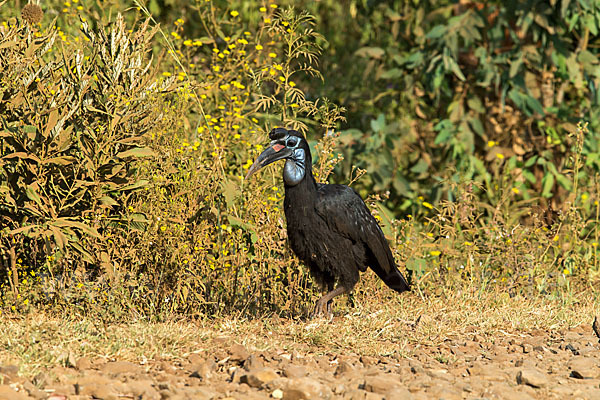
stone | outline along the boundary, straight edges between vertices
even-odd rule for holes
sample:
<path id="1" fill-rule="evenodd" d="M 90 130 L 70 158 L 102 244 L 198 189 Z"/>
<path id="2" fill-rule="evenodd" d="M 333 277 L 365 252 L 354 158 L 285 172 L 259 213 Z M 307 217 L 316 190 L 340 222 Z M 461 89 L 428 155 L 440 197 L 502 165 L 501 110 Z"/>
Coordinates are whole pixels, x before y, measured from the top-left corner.
<path id="1" fill-rule="evenodd" d="M 84 370 L 89 369 L 92 365 L 91 361 L 89 357 L 80 357 L 75 363 L 75 365 L 74 365 L 77 370 Z"/>
<path id="2" fill-rule="evenodd" d="M 366 367 L 378 364 L 379 362 L 379 360 L 377 358 L 368 356 L 361 356 L 360 359 L 361 363 Z"/>
<path id="3" fill-rule="evenodd" d="M 45 392 L 40 390 L 32 383 L 26 380 L 23 384 L 23 388 L 26 390 L 30 397 L 32 397 L 37 400 L 39 400 L 46 399 L 48 394 Z"/>
<path id="4" fill-rule="evenodd" d="M 286 365 L 283 370 L 283 376 L 284 376 L 288 378 L 299 378 L 304 377 L 308 375 L 308 371 L 306 367 L 303 366 L 290 364 L 291 365 Z"/>
<path id="5" fill-rule="evenodd" d="M 0 385 L 0 400 L 28 400 L 28 396 L 22 393 L 16 391 L 11 387 L 8 385 Z"/>
<path id="6" fill-rule="evenodd" d="M 329 388 L 312 378 L 305 377 L 303 378 L 294 378 L 289 380 L 283 390 L 283 399 L 286 400 L 321 399 L 327 399 L 331 398 L 333 394 Z"/>
<path id="7" fill-rule="evenodd" d="M 130 362 L 124 361 L 116 361 L 114 362 L 110 362 L 105 364 L 101 366 L 99 370 L 104 373 L 113 375 L 117 375 L 127 373 L 136 373 L 140 371 L 140 366 L 136 364 Z"/>
<path id="8" fill-rule="evenodd" d="M 127 391 L 132 394 L 134 398 L 138 399 L 151 400 L 161 400 L 161 396 L 158 391 L 154 387 L 152 381 L 148 380 L 133 380 L 127 383 Z"/>
<path id="9" fill-rule="evenodd" d="M 531 353 L 533 351 L 533 347 L 532 345 L 528 343 L 525 343 L 521 345 L 522 349 L 522 352 L 525 354 Z"/>
<path id="10" fill-rule="evenodd" d="M 36 386 L 41 388 L 48 384 L 49 381 L 50 383 L 50 379 L 46 373 L 42 371 L 35 375 L 32 381 L 32 383 Z"/>
<path id="11" fill-rule="evenodd" d="M 197 353 L 192 353 L 187 356 L 187 358 L 188 362 L 193 365 L 196 364 L 200 364 L 205 361 L 204 357 Z"/>
<path id="12" fill-rule="evenodd" d="M 388 391 L 384 394 L 384 398 L 386 399 L 401 400 L 412 400 L 414 397 L 412 393 L 407 389 L 403 387 L 397 387 Z"/>
<path id="13" fill-rule="evenodd" d="M 456 388 L 446 385 L 435 385 L 427 390 L 427 395 L 434 399 L 455 400 L 462 400 L 463 398 L 462 392 L 460 389 Z"/>
<path id="14" fill-rule="evenodd" d="M 272 369 L 268 368 L 264 368 L 245 374 L 240 377 L 240 382 L 245 383 L 254 388 L 259 388 L 268 383 L 279 377 L 279 375 Z"/>
<path id="15" fill-rule="evenodd" d="M 492 387 L 488 388 L 487 392 L 491 393 L 495 396 L 492 398 L 496 398 L 506 400 L 533 400 L 534 398 L 527 393 L 521 388 L 516 387 L 514 388 L 505 383 L 495 383 Z"/>
<path id="16" fill-rule="evenodd" d="M 540 388 L 544 387 L 548 385 L 549 381 L 548 375 L 542 372 L 535 368 L 525 368 L 518 371 L 516 379 L 518 384 L 522 384 L 531 386 L 535 388 Z"/>
<path id="17" fill-rule="evenodd" d="M 374 394 L 361 389 L 353 389 L 348 391 L 347 391 L 343 394 L 342 398 L 345 400 L 365 400 L 368 394 Z"/>
<path id="18" fill-rule="evenodd" d="M 18 377 L 19 367 L 14 365 L 6 365 L 4 366 L 0 366 L 0 375 L 4 375 L 10 378 L 14 378 Z"/>
<path id="19" fill-rule="evenodd" d="M 275 398 L 276 399 L 282 399 L 284 394 L 282 390 L 280 389 L 276 389 L 271 393 L 271 397 Z"/>
<path id="20" fill-rule="evenodd" d="M 248 357 L 244 362 L 243 368 L 247 371 L 263 368 L 264 364 L 261 358 L 262 357 L 252 354 L 248 356 Z"/>
<path id="21" fill-rule="evenodd" d="M 199 364 L 193 365 L 190 367 L 191 373 L 189 376 L 193 378 L 197 378 L 204 382 L 212 378 L 216 370 L 217 365 L 214 360 L 208 360 Z"/>
<path id="22" fill-rule="evenodd" d="M 97 399 L 110 400 L 116 400 L 119 398 L 119 394 L 113 389 L 111 385 L 105 384 L 98 384 L 92 383 L 84 386 L 79 386 L 76 390 L 78 395 L 86 396 L 90 396 Z"/>
<path id="23" fill-rule="evenodd" d="M 568 362 L 568 366 L 571 371 L 570 376 L 574 378 L 581 379 L 598 378 L 600 375 L 598 365 L 598 361 L 590 357 L 576 356 Z"/>
<path id="24" fill-rule="evenodd" d="M 230 358 L 231 361 L 236 362 L 243 363 L 249 356 L 249 354 L 247 350 L 243 345 L 239 344 L 236 343 L 231 346 L 229 350 Z"/>
<path id="25" fill-rule="evenodd" d="M 368 376 L 365 378 L 364 389 L 369 392 L 383 394 L 399 386 L 400 384 L 400 377 L 394 374 L 378 374 L 380 375 Z"/>
<path id="26" fill-rule="evenodd" d="M 355 369 L 351 364 L 346 361 L 341 361 L 336 368 L 335 373 L 334 371 L 334 376 L 339 377 L 337 376 L 342 376 L 353 373 Z"/>
<path id="27" fill-rule="evenodd" d="M 473 366 L 468 368 L 467 370 L 470 376 L 475 376 L 479 378 L 483 378 L 490 381 L 502 381 L 506 380 L 506 375 L 504 371 L 495 365 L 491 364 L 483 364 L 479 362 L 473 365 Z"/>

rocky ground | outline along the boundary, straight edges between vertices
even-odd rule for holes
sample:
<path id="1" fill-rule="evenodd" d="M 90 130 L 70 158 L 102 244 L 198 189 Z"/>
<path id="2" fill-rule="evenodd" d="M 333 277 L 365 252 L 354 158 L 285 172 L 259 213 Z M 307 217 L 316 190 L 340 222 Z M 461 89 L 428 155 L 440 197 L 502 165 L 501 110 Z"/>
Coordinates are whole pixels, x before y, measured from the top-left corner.
<path id="1" fill-rule="evenodd" d="M 0 366 L 0 399 L 14 400 L 29 399 L 259 399 L 267 398 L 300 399 L 453 399 L 600 399 L 600 359 L 598 339 L 589 325 L 563 331 L 535 331 L 512 333 L 499 330 L 495 337 L 481 336 L 475 332 L 446 340 L 439 346 L 412 345 L 405 355 L 381 356 L 363 356 L 349 352 L 345 354 L 320 352 L 275 350 L 260 351 L 242 346 L 237 338 L 224 336 L 211 338 L 211 349 L 184 354 L 178 359 L 157 359 L 134 362 L 103 358 L 69 357 L 61 362 L 62 366 L 47 368 L 30 379 L 19 375 L 19 367 L 15 365 Z"/>

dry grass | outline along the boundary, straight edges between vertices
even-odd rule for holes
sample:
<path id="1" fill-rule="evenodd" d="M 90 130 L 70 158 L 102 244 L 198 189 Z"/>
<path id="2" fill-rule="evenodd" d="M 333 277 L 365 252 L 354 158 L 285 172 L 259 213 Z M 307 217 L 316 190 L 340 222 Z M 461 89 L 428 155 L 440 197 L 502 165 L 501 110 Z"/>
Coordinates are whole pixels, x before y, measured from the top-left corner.
<path id="1" fill-rule="evenodd" d="M 537 297 L 532 299 L 517 296 L 512 298 L 502 293 L 455 291 L 449 291 L 440 296 L 424 298 L 415 293 L 402 296 L 379 297 L 376 289 L 371 295 L 357 295 L 358 306 L 351 308 L 340 304 L 333 321 L 317 320 L 284 319 L 274 315 L 256 319 L 228 317 L 195 321 L 183 320 L 160 323 L 150 323 L 142 321 L 104 326 L 94 319 L 66 320 L 57 316 L 33 314 L 18 319 L 5 317 L 0 321 L 0 364 L 18 364 L 23 374 L 33 376 L 42 369 L 83 357 L 125 360 L 136 362 L 147 362 L 160 359 L 180 360 L 193 352 L 211 352 L 235 342 L 260 351 L 279 351 L 324 354 L 344 354 L 353 353 L 361 355 L 410 357 L 424 347 L 437 346 L 447 339 L 466 339 L 479 335 L 492 342 L 496 336 L 519 335 L 537 331 L 557 331 L 591 323 L 600 306 L 592 296 L 585 292 L 568 302 Z"/>

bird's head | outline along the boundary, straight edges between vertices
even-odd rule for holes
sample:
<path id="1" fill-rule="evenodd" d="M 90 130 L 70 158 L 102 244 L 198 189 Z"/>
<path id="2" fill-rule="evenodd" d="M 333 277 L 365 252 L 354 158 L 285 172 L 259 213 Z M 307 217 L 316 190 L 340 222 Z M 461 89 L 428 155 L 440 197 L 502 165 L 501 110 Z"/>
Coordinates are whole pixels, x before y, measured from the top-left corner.
<path id="1" fill-rule="evenodd" d="M 286 160 L 284 171 L 284 181 L 291 186 L 298 184 L 305 177 L 306 162 L 310 155 L 308 144 L 302 134 L 295 130 L 290 130 L 283 128 L 275 128 L 268 134 L 271 140 L 270 144 L 258 157 L 247 172 L 246 179 L 262 168 L 276 161 L 284 159 Z"/>

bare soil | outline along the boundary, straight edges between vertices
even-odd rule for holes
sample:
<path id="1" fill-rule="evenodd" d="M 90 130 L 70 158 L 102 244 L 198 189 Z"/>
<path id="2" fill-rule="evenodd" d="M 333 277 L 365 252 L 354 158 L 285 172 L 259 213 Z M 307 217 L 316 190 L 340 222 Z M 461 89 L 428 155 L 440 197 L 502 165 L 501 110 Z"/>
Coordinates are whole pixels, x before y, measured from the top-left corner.
<path id="1" fill-rule="evenodd" d="M 269 398 L 306 399 L 600 399 L 600 356 L 598 340 L 589 324 L 573 328 L 552 331 L 536 330 L 510 332 L 497 329 L 495 335 L 480 335 L 475 328 L 457 337 L 449 337 L 435 345 L 412 344 L 402 345 L 404 351 L 389 355 L 367 356 L 346 349 L 329 351 L 318 345 L 300 347 L 296 349 L 274 348 L 263 350 L 239 344 L 244 338 L 224 335 L 208 338 L 201 350 L 187 352 L 176 358 L 170 357 L 133 361 L 102 357 L 68 357 L 55 365 L 46 367 L 31 378 L 20 374 L 18 365 L 1 365 L 0 370 L 0 398 L 9 400 L 30 399 L 261 399 Z M 337 324 L 336 319 L 322 324 Z"/>

